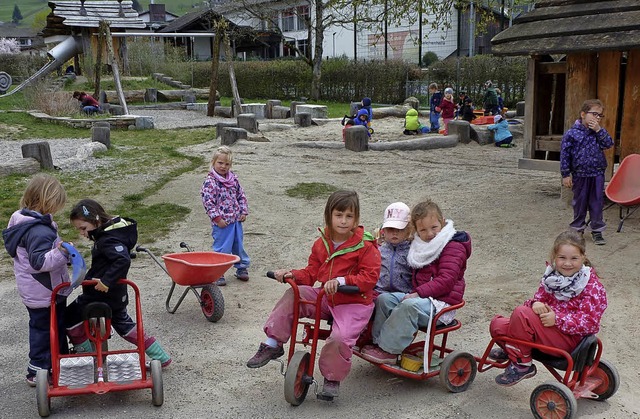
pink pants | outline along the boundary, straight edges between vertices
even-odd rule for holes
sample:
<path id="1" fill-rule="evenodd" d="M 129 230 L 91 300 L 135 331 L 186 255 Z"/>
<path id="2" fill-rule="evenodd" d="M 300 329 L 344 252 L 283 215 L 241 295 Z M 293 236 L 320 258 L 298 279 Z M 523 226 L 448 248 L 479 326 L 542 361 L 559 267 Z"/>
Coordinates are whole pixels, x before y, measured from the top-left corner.
<path id="1" fill-rule="evenodd" d="M 331 334 L 322 348 L 318 362 L 321 373 L 326 379 L 334 381 L 342 381 L 349 373 L 351 366 L 351 349 L 368 323 L 374 308 L 374 304 L 367 305 L 359 304 L 344 304 L 331 307 L 328 303 L 327 296 L 323 297 L 321 304 L 321 318 L 325 320 L 333 317 L 333 322 Z M 264 331 L 268 337 L 272 338 L 281 343 L 287 342 L 291 336 L 293 317 L 294 297 L 291 287 L 277 303 L 265 324 Z M 317 296 L 321 289 L 308 286 L 299 286 L 300 296 L 303 300 L 316 301 Z M 316 311 L 315 305 L 303 304 L 300 307 L 300 318 L 314 318 Z"/>
<path id="2" fill-rule="evenodd" d="M 453 118 L 443 118 L 443 123 L 445 128 L 444 129 L 444 135 L 448 135 L 448 128 L 449 122 L 453 120 Z"/>
<path id="3" fill-rule="evenodd" d="M 514 310 L 510 318 L 508 318 L 498 315 L 493 318 L 490 324 L 490 333 L 492 337 L 501 336 L 505 336 L 556 348 L 569 352 L 573 351 L 581 340 L 582 336 L 565 334 L 555 326 L 549 327 L 543 326 L 539 317 L 530 307 L 522 306 L 518 306 Z M 531 362 L 531 348 L 523 345 L 517 345 L 510 343 L 500 343 L 512 362 L 522 364 Z"/>

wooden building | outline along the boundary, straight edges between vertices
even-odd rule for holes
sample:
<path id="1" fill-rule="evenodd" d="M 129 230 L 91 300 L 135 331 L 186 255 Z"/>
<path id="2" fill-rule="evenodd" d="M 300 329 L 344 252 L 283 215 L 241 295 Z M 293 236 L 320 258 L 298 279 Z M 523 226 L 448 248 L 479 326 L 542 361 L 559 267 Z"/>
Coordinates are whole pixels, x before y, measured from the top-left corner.
<path id="1" fill-rule="evenodd" d="M 537 0 L 534 10 L 518 18 L 512 27 L 492 38 L 492 52 L 496 55 L 528 55 L 523 156 L 518 167 L 525 168 L 559 171 L 559 154 L 562 135 L 577 119 L 584 99 L 599 98 L 605 106 L 605 117 L 601 122 L 614 139 L 616 147 L 607 151 L 608 166 L 607 178 L 613 174 L 613 165 L 629 154 L 640 153 L 640 0 Z"/>

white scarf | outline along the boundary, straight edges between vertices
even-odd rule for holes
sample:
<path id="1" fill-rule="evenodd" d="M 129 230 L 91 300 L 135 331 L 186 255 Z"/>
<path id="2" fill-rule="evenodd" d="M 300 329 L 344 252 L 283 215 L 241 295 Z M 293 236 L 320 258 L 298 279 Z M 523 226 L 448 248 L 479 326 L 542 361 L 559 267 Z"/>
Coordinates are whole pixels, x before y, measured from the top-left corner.
<path id="1" fill-rule="evenodd" d="M 453 237 L 456 232 L 453 226 L 453 221 L 449 220 L 445 220 L 445 225 L 439 233 L 431 241 L 426 242 L 421 239 L 417 233 L 412 241 L 407 257 L 407 261 L 412 268 L 418 269 L 430 264 L 439 257 L 443 249 L 446 245 Z"/>
<path id="2" fill-rule="evenodd" d="M 541 281 L 546 293 L 553 294 L 556 299 L 560 301 L 567 301 L 579 295 L 585 288 L 589 280 L 591 271 L 590 267 L 583 265 L 581 269 L 572 276 L 564 276 L 557 272 L 552 265 L 548 265 Z"/>

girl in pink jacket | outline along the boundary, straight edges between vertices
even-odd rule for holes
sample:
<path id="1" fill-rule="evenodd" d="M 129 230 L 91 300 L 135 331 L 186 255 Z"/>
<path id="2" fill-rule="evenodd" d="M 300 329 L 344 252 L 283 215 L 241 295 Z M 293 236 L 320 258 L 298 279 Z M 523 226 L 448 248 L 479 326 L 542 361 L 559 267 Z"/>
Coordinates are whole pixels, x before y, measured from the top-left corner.
<path id="1" fill-rule="evenodd" d="M 585 254 L 585 240 L 578 232 L 572 230 L 561 233 L 555 240 L 551 254 L 551 264 L 547 266 L 534 297 L 515 309 L 509 318 L 498 315 L 491 320 L 490 331 L 492 337 L 505 336 L 553 347 L 570 352 L 574 350 L 584 336 L 598 333 L 600 325 L 600 320 L 607 306 L 606 292 L 595 271 L 590 265 Z M 531 347 L 509 343 L 492 350 L 489 357 L 499 361 L 504 361 L 508 358 L 511 362 L 504 372 L 496 377 L 497 384 L 510 387 L 525 378 L 533 377 L 536 373 L 536 367 L 532 364 Z"/>

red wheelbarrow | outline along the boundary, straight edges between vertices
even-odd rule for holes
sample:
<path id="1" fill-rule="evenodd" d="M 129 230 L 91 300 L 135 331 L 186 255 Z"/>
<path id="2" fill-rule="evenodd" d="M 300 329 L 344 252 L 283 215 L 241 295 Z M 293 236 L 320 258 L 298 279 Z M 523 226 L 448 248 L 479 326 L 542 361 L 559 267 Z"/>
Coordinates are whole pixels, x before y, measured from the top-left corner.
<path id="1" fill-rule="evenodd" d="M 611 179 L 605 190 L 606 197 L 619 207 L 620 218 L 617 232 L 621 231 L 624 221 L 634 213 L 640 206 L 640 154 L 631 154 L 624 158 L 619 167 Z M 626 208 L 626 214 L 622 214 Z"/>
<path id="2" fill-rule="evenodd" d="M 221 319 L 224 313 L 224 298 L 222 292 L 215 283 L 231 266 L 240 260 L 239 256 L 210 251 L 204 252 L 194 252 L 186 243 L 181 242 L 180 247 L 188 250 L 188 252 L 167 254 L 161 256 L 164 261 L 164 265 L 150 250 L 141 246 L 136 247 L 136 251 L 147 253 L 169 276 L 173 281 L 165 303 L 167 312 L 174 314 L 190 290 L 196 296 L 206 319 L 211 322 L 216 322 Z M 171 308 L 171 299 L 176 285 L 186 286 L 186 288 L 175 305 Z"/>

